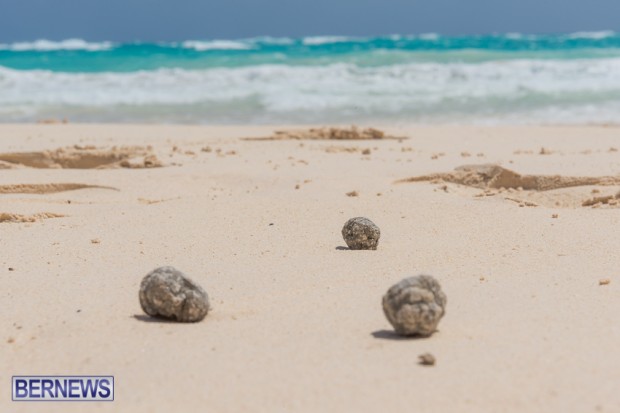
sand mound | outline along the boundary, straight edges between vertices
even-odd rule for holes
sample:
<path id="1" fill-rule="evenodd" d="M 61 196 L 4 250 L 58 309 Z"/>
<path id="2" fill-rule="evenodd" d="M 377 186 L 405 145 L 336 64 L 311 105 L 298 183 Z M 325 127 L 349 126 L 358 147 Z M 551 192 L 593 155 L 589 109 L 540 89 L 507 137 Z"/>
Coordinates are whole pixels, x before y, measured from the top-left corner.
<path id="1" fill-rule="evenodd" d="M 464 185 L 482 189 L 491 189 L 508 188 L 539 191 L 545 191 L 570 187 L 594 185 L 620 185 L 620 176 L 614 177 L 610 176 L 600 177 L 569 177 L 557 175 L 522 175 L 494 164 L 484 164 L 482 165 L 468 165 L 457 167 L 454 172 L 446 173 L 439 173 L 403 179 L 395 183 L 430 181 L 442 181 Z"/>
<path id="2" fill-rule="evenodd" d="M 557 175 L 522 175 L 493 164 L 483 165 L 467 165 L 456 168 L 453 172 L 427 175 L 409 178 L 397 181 L 396 183 L 430 181 L 436 183 L 447 182 L 483 190 L 473 196 L 477 198 L 499 198 L 516 203 L 521 207 L 533 207 L 542 206 L 554 208 L 603 207 L 620 207 L 620 194 L 601 193 L 600 189 L 592 190 L 584 187 L 591 186 L 601 186 L 620 185 L 620 177 L 605 176 L 601 177 L 569 177 Z M 449 189 L 445 184 L 440 188 L 446 192 L 455 192 L 467 196 L 471 196 L 471 191 L 461 187 Z"/>
<path id="3" fill-rule="evenodd" d="M 64 215 L 54 213 L 44 212 L 31 215 L 26 215 L 6 213 L 0 213 L 0 223 L 18 223 L 35 222 L 43 219 L 56 218 L 64 217 Z"/>
<path id="4" fill-rule="evenodd" d="M 53 193 L 76 190 L 90 188 L 96 188 L 116 190 L 116 188 L 94 185 L 70 183 L 52 183 L 50 184 L 24 184 L 0 185 L 0 194 L 44 194 Z"/>
<path id="5" fill-rule="evenodd" d="M 115 147 L 107 149 L 100 149 L 90 146 L 74 146 L 50 151 L 0 154 L 0 160 L 6 167 L 6 163 L 36 168 L 56 168 L 79 169 L 108 168 L 120 167 L 129 168 L 142 168 L 159 167 L 163 165 L 152 152 L 151 148 L 139 147 Z"/>
<path id="6" fill-rule="evenodd" d="M 275 131 L 273 135 L 267 137 L 251 138 L 243 138 L 243 140 L 377 140 L 396 139 L 401 140 L 407 138 L 386 135 L 384 132 L 373 128 L 367 128 L 361 129 L 355 126 L 348 128 L 327 127 L 319 128 L 313 128 L 305 130 L 289 130 Z"/>
<path id="7" fill-rule="evenodd" d="M 2 161 L 0 161 L 0 169 L 14 169 L 19 168 L 24 166 L 20 165 L 19 165 L 8 162 Z"/>

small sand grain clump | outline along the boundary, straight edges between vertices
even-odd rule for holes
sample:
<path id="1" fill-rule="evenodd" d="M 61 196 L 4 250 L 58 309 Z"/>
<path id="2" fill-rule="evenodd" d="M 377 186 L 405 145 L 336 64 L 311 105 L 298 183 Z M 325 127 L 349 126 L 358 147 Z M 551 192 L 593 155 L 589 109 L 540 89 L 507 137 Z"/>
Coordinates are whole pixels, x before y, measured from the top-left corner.
<path id="1" fill-rule="evenodd" d="M 342 230 L 342 235 L 348 247 L 353 250 L 376 250 L 377 248 L 380 236 L 380 231 L 379 227 L 367 218 L 361 217 L 357 217 L 351 219 L 346 222 Z"/>
<path id="2" fill-rule="evenodd" d="M 420 336 L 424 337 L 432 335 L 436 330 L 438 323 L 444 315 L 448 297 L 442 291 L 440 285 L 436 279 L 429 275 L 419 275 L 412 277 L 406 278 L 391 287 L 383 297 L 382 303 L 384 312 L 388 320 L 394 328 L 397 334 L 405 336 Z"/>
<path id="3" fill-rule="evenodd" d="M 155 269 L 144 277 L 141 283 L 139 294 L 140 303 L 143 310 L 150 316 L 166 318 L 182 322 L 196 322 L 202 320 L 207 314 L 210 308 L 208 295 L 200 286 L 173 267 L 168 266 Z"/>
<path id="4" fill-rule="evenodd" d="M 430 353 L 424 353 L 418 356 L 419 363 L 420 365 L 429 366 L 434 366 L 436 362 L 436 358 Z"/>

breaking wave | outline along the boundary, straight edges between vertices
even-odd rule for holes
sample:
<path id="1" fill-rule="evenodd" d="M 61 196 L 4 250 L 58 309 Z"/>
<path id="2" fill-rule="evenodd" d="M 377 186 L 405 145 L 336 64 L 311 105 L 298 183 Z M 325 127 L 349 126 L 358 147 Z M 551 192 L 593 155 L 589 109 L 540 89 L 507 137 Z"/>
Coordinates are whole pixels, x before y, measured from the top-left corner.
<path id="1" fill-rule="evenodd" d="M 135 43 L 89 42 L 78 39 L 0 44 L 0 121 L 31 121 L 46 117 L 65 117 L 76 121 L 230 123 L 402 122 L 563 123 L 620 122 L 620 35 L 614 32 L 583 32 L 551 36 L 513 33 L 500 35 L 449 37 L 433 33 L 417 35 L 396 35 L 368 38 L 317 36 L 297 39 L 264 37 L 238 40 L 191 40 L 174 43 Z"/>

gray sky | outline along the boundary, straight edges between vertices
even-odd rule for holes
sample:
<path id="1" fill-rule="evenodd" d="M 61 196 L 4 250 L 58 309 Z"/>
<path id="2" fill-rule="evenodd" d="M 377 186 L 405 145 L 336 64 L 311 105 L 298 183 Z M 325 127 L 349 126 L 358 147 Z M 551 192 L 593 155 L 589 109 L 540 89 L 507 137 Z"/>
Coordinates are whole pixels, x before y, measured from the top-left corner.
<path id="1" fill-rule="evenodd" d="M 181 0 L 0 0 L 0 43 L 43 38 L 57 40 L 76 37 L 92 41 L 106 40 L 119 41 L 141 40 L 146 41 L 253 37 L 263 35 L 297 37 L 309 35 L 345 35 L 412 34 L 430 32 L 445 34 L 474 34 L 500 32 L 545 33 L 606 30 L 620 30 L 620 0 Z"/>

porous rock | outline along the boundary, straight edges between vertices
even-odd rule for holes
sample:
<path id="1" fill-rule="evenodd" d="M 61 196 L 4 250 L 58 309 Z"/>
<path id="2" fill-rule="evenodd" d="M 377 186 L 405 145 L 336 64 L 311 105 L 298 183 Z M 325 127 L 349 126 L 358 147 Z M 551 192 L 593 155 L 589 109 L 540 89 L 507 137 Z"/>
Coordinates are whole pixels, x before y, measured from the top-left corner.
<path id="1" fill-rule="evenodd" d="M 405 336 L 429 336 L 435 332 L 439 322 L 444 315 L 447 301 L 446 295 L 442 292 L 441 287 L 437 280 L 429 275 L 419 275 L 412 277 L 406 278 L 391 287 L 384 296 L 382 302 L 385 315 L 394 328 L 397 334 Z"/>
<path id="2" fill-rule="evenodd" d="M 155 269 L 145 276 L 141 283 L 139 294 L 140 304 L 145 313 L 151 316 L 166 318 L 182 322 L 196 322 L 202 320 L 207 314 L 209 310 L 209 298 L 204 289 L 173 267 L 167 266 Z"/>
<path id="3" fill-rule="evenodd" d="M 376 250 L 377 248 L 380 236 L 380 228 L 367 218 L 361 217 L 357 217 L 351 219 L 346 222 L 342 230 L 342 235 L 348 247 L 353 250 Z"/>

